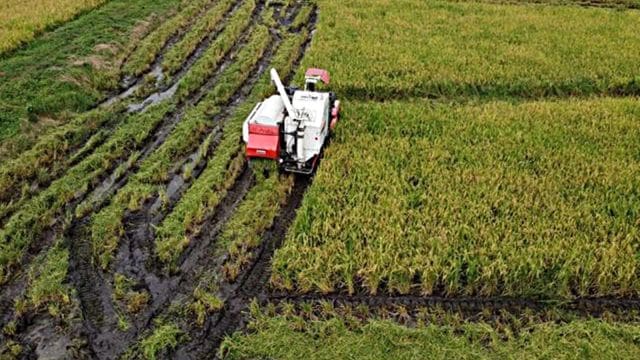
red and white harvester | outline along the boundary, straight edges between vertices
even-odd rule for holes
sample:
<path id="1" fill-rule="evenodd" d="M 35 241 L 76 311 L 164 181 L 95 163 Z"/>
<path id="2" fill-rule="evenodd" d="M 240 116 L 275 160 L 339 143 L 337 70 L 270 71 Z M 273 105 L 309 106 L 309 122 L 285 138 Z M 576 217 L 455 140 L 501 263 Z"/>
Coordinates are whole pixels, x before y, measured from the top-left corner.
<path id="1" fill-rule="evenodd" d="M 300 90 L 294 87 L 285 87 L 282 83 L 276 70 L 271 69 L 271 78 L 277 89 L 278 93 L 257 104 L 243 125 L 243 140 L 246 144 L 246 154 L 248 159 L 263 158 L 276 160 L 284 171 L 306 174 L 311 174 L 315 170 L 321 153 L 329 137 L 339 118 L 340 104 L 333 92 L 315 91 L 318 81 L 328 85 L 330 80 L 328 71 L 320 69 L 309 69 L 306 73 L 305 90 Z"/>

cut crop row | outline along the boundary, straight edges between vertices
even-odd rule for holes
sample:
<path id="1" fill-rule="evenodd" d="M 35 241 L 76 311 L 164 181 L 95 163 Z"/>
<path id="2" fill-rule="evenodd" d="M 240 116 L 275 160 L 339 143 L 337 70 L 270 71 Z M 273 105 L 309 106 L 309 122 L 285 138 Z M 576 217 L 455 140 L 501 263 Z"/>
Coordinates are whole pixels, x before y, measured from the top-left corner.
<path id="1" fill-rule="evenodd" d="M 276 253 L 272 281 L 277 287 L 308 292 L 357 291 L 424 294 L 561 298 L 600 296 L 638 297 L 640 265 L 636 256 L 640 242 L 640 162 L 638 148 L 640 106 L 636 99 L 600 99 L 594 100 L 511 104 L 497 101 L 482 105 L 454 107 L 426 102 L 349 103 L 343 121 L 282 249 Z"/>
<path id="2" fill-rule="evenodd" d="M 199 43 L 203 41 L 220 23 L 229 10 L 233 7 L 235 0 L 224 0 L 219 2 L 197 20 L 190 32 L 185 35 L 183 39 L 170 49 L 164 57 L 162 64 L 163 70 L 170 75 L 172 75 L 179 70 L 185 58 L 186 58 L 195 51 Z"/>
<path id="3" fill-rule="evenodd" d="M 241 40 L 242 34 L 250 32 L 252 22 L 255 20 L 252 15 L 257 9 L 257 0 L 249 0 L 238 9 L 229 20 L 224 29 L 198 61 L 180 81 L 176 96 L 177 101 L 184 101 L 191 93 L 205 84 L 209 78 L 209 76 L 218 66 L 230 49 Z"/>
<path id="4" fill-rule="evenodd" d="M 40 238 L 64 212 L 68 205 L 88 192 L 92 185 L 117 164 L 142 145 L 151 133 L 170 110 L 170 106 L 165 104 L 156 106 L 141 114 L 132 115 L 116 130 L 111 138 L 88 157 L 73 167 L 62 177 L 56 180 L 46 189 L 28 201 L 10 217 L 4 227 L 0 232 L 0 283 L 5 282 L 12 271 L 21 261 L 22 257 L 36 239 Z"/>
<path id="5" fill-rule="evenodd" d="M 53 132 L 42 137 L 34 147 L 23 153 L 17 158 L 3 163 L 0 167 L 0 212 L 0 218 L 5 216 L 16 206 L 16 202 L 27 198 L 34 192 L 33 188 L 40 189 L 61 174 L 74 159 L 71 155 L 83 143 L 87 142 L 90 136 L 99 129 L 109 125 L 118 116 L 117 111 L 104 109 L 97 109 L 76 118 L 72 121 L 57 128 Z"/>
<path id="6" fill-rule="evenodd" d="M 294 31 L 298 31 L 304 27 L 311 21 L 311 17 L 313 16 L 315 4 L 305 4 L 299 11 L 293 20 L 289 27 Z"/>
<path id="7" fill-rule="evenodd" d="M 263 76 L 247 98 L 245 104 L 225 122 L 223 130 L 223 137 L 215 152 L 208 161 L 207 167 L 157 229 L 156 245 L 159 258 L 167 264 L 175 264 L 190 241 L 190 236 L 197 232 L 206 217 L 220 202 L 239 174 L 244 162 L 244 155 L 240 151 L 241 147 L 240 140 L 243 121 L 253 108 L 255 103 L 273 92 L 268 74 Z M 289 35 L 282 43 L 272 62 L 272 66 L 276 67 L 283 76 L 291 72 L 296 57 L 291 54 L 297 54 L 309 33 L 295 35 Z"/>
<path id="8" fill-rule="evenodd" d="M 234 281 L 238 276 L 254 259 L 253 250 L 259 246 L 265 231 L 270 227 L 293 186 L 293 176 L 279 176 L 277 165 L 271 162 L 266 163 L 258 162 L 251 164 L 256 183 L 229 221 L 225 225 L 217 242 L 218 250 L 229 255 L 221 271 L 228 281 Z"/>
<path id="9" fill-rule="evenodd" d="M 40 136 L 56 129 L 80 113 L 90 110 L 111 91 L 118 87 L 120 64 L 131 50 L 133 44 L 152 30 L 157 22 L 178 5 L 180 0 L 157 0 L 151 4 L 145 0 L 111 0 L 99 7 L 46 33 L 4 57 L 0 58 L 0 72 L 7 76 L 0 76 L 0 139 L 0 159 L 13 158 L 30 148 Z"/>
<path id="10" fill-rule="evenodd" d="M 121 107 L 109 108 L 105 107 L 76 116 L 72 121 L 54 130 L 45 136 L 31 149 L 23 153 L 19 157 L 4 164 L 0 169 L 0 185 L 1 217 L 6 216 L 21 204 L 17 200 L 24 201 L 31 195 L 46 186 L 48 182 L 58 177 L 71 165 L 93 150 L 92 144 L 99 144 L 108 135 L 108 131 L 101 130 L 120 119 L 126 117 L 121 112 Z M 161 28 L 148 38 L 152 38 L 167 30 Z M 9 191 L 20 187 L 21 184 L 22 188 L 17 191 Z M 81 149 L 80 146 L 83 142 L 87 142 Z M 91 137 L 96 132 L 95 136 Z"/>
<path id="11" fill-rule="evenodd" d="M 180 306 L 163 309 L 156 319 L 161 319 L 177 317 L 186 320 L 179 323 L 183 333 L 195 334 L 201 332 L 202 328 L 211 315 L 220 310 L 224 306 L 223 297 L 218 292 L 221 279 L 219 275 L 220 269 L 223 264 L 224 257 L 218 257 L 214 251 L 205 245 L 204 250 L 193 252 L 189 255 L 204 256 L 201 260 L 209 266 L 180 267 L 184 271 L 181 276 L 189 277 L 191 281 L 185 282 L 186 287 L 182 286 L 174 290 L 176 299 L 180 299 Z M 203 196 L 211 196 L 211 190 L 207 190 L 206 186 L 218 186 L 210 181 L 219 179 L 230 172 L 234 173 L 241 170 L 244 166 L 244 154 L 239 152 L 240 146 L 238 141 L 243 120 L 253 108 L 253 102 L 273 92 L 268 71 L 264 71 L 260 77 L 257 84 L 248 96 L 248 100 L 223 124 L 224 128 L 222 144 L 218 145 L 203 174 L 195 180 L 196 185 L 187 190 L 186 196 L 191 197 L 193 201 L 199 201 Z M 292 34 L 286 36 L 276 49 L 269 66 L 279 69 L 282 76 L 287 77 L 292 71 L 294 64 L 300 56 L 300 49 L 308 34 Z M 158 332 L 162 332 L 161 327 L 168 324 L 156 320 L 155 330 L 142 338 L 146 339 Z M 127 354 L 137 354 L 143 349 L 143 340 L 135 346 Z M 203 213 L 212 212 L 215 206 L 207 208 L 202 208 Z M 225 185 L 225 189 L 233 187 L 233 179 Z M 185 197 L 183 197 L 178 206 L 185 206 Z M 226 220 L 216 219 L 222 225 L 226 224 Z M 223 194 L 219 194 L 220 202 L 224 198 Z M 221 177 L 212 177 L 216 172 Z M 219 251 L 225 251 L 224 247 L 220 247 Z M 181 225 L 177 221 L 176 229 Z M 211 233 L 201 236 L 213 236 Z M 185 337 L 181 337 L 181 341 L 185 341 Z M 180 230 L 186 235 L 185 231 Z"/>
<path id="12" fill-rule="evenodd" d="M 185 2 L 186 6 L 177 14 L 157 29 L 151 35 L 144 39 L 127 61 L 122 70 L 125 75 L 134 76 L 139 76 L 149 69 L 151 65 L 163 48 L 173 36 L 176 36 L 185 30 L 212 0 L 192 0 L 194 1 Z"/>
<path id="13" fill-rule="evenodd" d="M 637 25 L 640 21 L 640 12 L 576 7 L 509 5 L 468 2 L 428 1 L 376 2 L 373 9 L 369 0 L 356 0 L 347 4 L 330 0 L 319 0 L 323 15 L 318 27 L 318 36 L 304 62 L 306 67 L 321 64 L 332 71 L 332 89 L 345 98 L 385 100 L 391 98 L 423 97 L 444 98 L 488 97 L 501 98 L 538 98 L 548 96 L 587 96 L 593 94 L 640 95 L 640 87 L 637 68 L 640 58 Z"/>
<path id="14" fill-rule="evenodd" d="M 110 108 L 96 109 L 86 114 L 78 116 L 74 120 L 44 137 L 31 149 L 15 159 L 3 165 L 0 169 L 0 201 L 3 202 L 0 215 L 6 216 L 18 206 L 17 199 L 24 200 L 32 193 L 31 188 L 38 190 L 57 177 L 72 163 L 82 157 L 82 153 L 89 153 L 92 148 L 81 148 L 79 152 L 74 154 L 80 145 L 96 132 L 121 118 L 125 117 L 118 108 Z M 218 55 L 217 62 L 229 49 L 228 45 L 232 44 L 227 37 L 218 40 L 225 43 L 223 52 Z M 17 191 L 8 191 L 25 184 L 29 184 L 29 188 L 21 189 Z M 107 134 L 102 132 L 96 139 Z M 162 33 L 162 29 L 156 31 Z M 201 71 L 198 75 L 204 75 Z M 185 97 L 188 92 L 184 91 Z M 151 37 L 156 36 L 154 32 Z"/>
<path id="15" fill-rule="evenodd" d="M 110 123 L 114 123 L 125 116 L 117 109 L 98 109 L 78 117 L 73 121 L 45 137 L 31 150 L 0 168 L 0 185 L 3 190 L 14 189 L 19 184 L 29 183 L 30 187 L 38 190 L 49 182 L 62 174 L 78 158 L 71 155 L 87 137 Z M 26 200 L 33 191 L 27 191 L 2 191 L 3 201 L 2 213 L 7 216 Z M 228 38 L 224 38 L 220 41 L 228 41 Z M 88 153 L 92 149 L 85 149 Z M 37 180 L 34 185 L 33 180 Z"/>
<path id="16" fill-rule="evenodd" d="M 220 107 L 229 102 L 235 91 L 241 87 L 246 79 L 250 76 L 249 72 L 263 55 L 271 39 L 267 29 L 263 27 L 258 27 L 241 52 L 237 54 L 232 65 L 226 68 L 218 80 L 218 84 L 198 105 L 187 110 L 184 119 L 180 122 L 161 146 L 141 164 L 139 169 L 125 187 L 121 189 L 109 205 L 92 218 L 92 237 L 95 251 L 103 268 L 107 267 L 120 238 L 124 231 L 122 222 L 126 210 L 138 210 L 145 200 L 155 195 L 162 189 L 162 185 L 167 181 L 170 171 L 176 167 L 176 162 L 195 150 L 204 135 L 210 131 L 215 124 L 210 123 L 213 116 L 220 111 Z"/>

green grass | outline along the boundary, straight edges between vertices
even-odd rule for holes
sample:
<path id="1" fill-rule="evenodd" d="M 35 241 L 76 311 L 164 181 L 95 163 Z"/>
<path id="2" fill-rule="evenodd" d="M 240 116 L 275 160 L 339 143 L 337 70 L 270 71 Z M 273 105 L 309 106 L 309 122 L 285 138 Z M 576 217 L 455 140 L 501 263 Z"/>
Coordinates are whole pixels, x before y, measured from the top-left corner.
<path id="1" fill-rule="evenodd" d="M 148 18 L 154 13 L 161 17 L 178 4 L 178 0 L 158 0 L 150 4 L 147 0 L 113 0 L 98 8 L 42 36 L 9 55 L 0 56 L 0 105 L 0 141 L 4 142 L 22 132 L 21 125 L 31 118 L 50 117 L 62 122 L 68 121 L 75 113 L 84 112 L 92 107 L 105 96 L 105 92 L 117 86 L 119 62 L 131 42 L 136 40 L 135 29 L 140 27 L 141 21 Z M 18 139 L 12 139 L 14 151 L 18 152 L 31 145 L 27 140 L 25 145 L 18 135 Z"/>
<path id="2" fill-rule="evenodd" d="M 153 333 L 141 341 L 140 348 L 143 358 L 149 360 L 154 360 L 158 358 L 162 358 L 161 354 L 165 351 L 176 347 L 183 336 L 183 333 L 175 324 L 170 323 L 166 324 L 158 324 Z"/>
<path id="3" fill-rule="evenodd" d="M 544 322 L 528 326 L 518 333 L 501 333 L 487 323 L 468 323 L 458 326 L 421 325 L 414 328 L 405 327 L 389 321 L 374 320 L 366 324 L 354 327 L 350 322 L 338 317 L 320 321 L 308 321 L 280 316 L 272 317 L 264 316 L 250 323 L 250 332 L 246 335 L 236 334 L 225 340 L 221 348 L 221 357 L 225 359 L 299 359 L 301 354 L 310 359 L 488 359 L 635 359 L 640 351 L 640 347 L 637 340 L 640 335 L 640 325 L 628 324 L 588 319 L 564 323 Z"/>
<path id="4" fill-rule="evenodd" d="M 265 73 L 253 89 L 244 104 L 224 124 L 222 140 L 208 161 L 205 169 L 200 176 L 187 191 L 157 229 L 156 248 L 160 260 L 172 267 L 190 242 L 190 236 L 197 231 L 207 215 L 217 206 L 224 197 L 239 175 L 245 161 L 239 140 L 242 132 L 242 125 L 245 119 L 253 109 L 255 102 L 273 93 L 273 88 L 270 82 L 269 75 Z M 285 38 L 272 59 L 271 66 L 277 68 L 283 77 L 292 72 L 293 62 L 307 33 L 296 35 L 291 35 Z"/>
<path id="5" fill-rule="evenodd" d="M 415 291 L 430 295 L 440 288 L 448 296 L 470 295 L 569 298 L 576 296 L 638 296 L 640 290 L 638 257 L 640 206 L 640 155 L 638 149 L 640 105 L 636 99 L 605 99 L 518 103 L 494 102 L 456 107 L 424 101 L 379 103 L 346 102 L 344 119 L 282 247 L 275 255 L 272 282 L 278 287 L 303 291 L 355 290 L 361 285 L 372 293 L 383 291 L 404 293 Z"/>
<path id="6" fill-rule="evenodd" d="M 303 68 L 315 66 L 329 69 L 333 76 L 332 89 L 346 99 L 379 99 L 417 97 L 458 98 L 471 96 L 539 98 L 537 97 L 601 94 L 640 94 L 640 81 L 636 65 L 640 60 L 640 35 L 636 27 L 640 20 L 640 12 L 566 6 L 541 6 L 488 4 L 484 3 L 410 0 L 396 1 L 355 0 L 348 3 L 328 0 L 319 0 L 320 20 L 311 51 L 305 58 Z"/>
<path id="7" fill-rule="evenodd" d="M 30 267 L 28 274 L 28 281 L 25 294 L 23 299 L 17 301 L 15 305 L 16 311 L 19 316 L 29 311 L 38 311 L 47 308 L 50 315 L 54 316 L 58 316 L 63 308 L 71 304 L 71 288 L 66 282 L 69 257 L 69 251 L 58 242 L 46 252 L 41 255 Z"/>

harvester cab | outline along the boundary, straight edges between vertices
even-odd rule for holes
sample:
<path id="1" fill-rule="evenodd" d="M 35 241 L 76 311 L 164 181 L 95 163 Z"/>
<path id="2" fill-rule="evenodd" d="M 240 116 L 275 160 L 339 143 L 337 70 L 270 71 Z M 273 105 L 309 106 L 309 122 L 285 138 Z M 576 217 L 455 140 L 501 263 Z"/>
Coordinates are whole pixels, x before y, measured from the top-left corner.
<path id="1" fill-rule="evenodd" d="M 277 161 L 283 171 L 305 174 L 312 174 L 317 166 L 320 155 L 329 137 L 339 118 L 340 104 L 334 93 L 316 91 L 317 84 L 321 82 L 328 85 L 330 81 L 329 73 L 325 70 L 319 69 L 309 69 L 306 73 L 304 90 L 299 90 L 293 87 L 285 88 L 276 70 L 271 69 L 271 78 L 276 88 L 278 93 L 257 104 L 243 125 L 243 140 L 246 144 L 246 155 L 249 160 L 257 158 L 264 158 Z"/>

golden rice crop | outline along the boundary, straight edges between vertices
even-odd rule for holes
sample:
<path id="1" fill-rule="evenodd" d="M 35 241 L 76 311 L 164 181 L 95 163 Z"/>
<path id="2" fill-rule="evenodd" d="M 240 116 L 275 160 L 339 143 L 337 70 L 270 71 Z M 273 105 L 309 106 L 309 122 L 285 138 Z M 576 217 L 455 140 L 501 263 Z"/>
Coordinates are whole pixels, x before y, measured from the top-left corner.
<path id="1" fill-rule="evenodd" d="M 305 58 L 304 65 L 325 67 L 331 70 L 333 77 L 332 89 L 344 97 L 363 99 L 376 98 L 487 96 L 498 97 L 514 96 L 532 98 L 546 96 L 579 95 L 598 93 L 640 93 L 637 65 L 640 61 L 640 34 L 638 30 L 640 12 L 570 6 L 527 5 L 413 0 L 387 1 L 356 0 L 347 2 L 320 0 L 320 24 L 310 52 Z"/>
<path id="2" fill-rule="evenodd" d="M 72 18 L 80 12 L 97 6 L 105 2 L 105 0 L 3 0 L 0 4 L 0 53 L 10 50 L 32 39 L 41 31 L 54 24 L 66 21 Z"/>
<path id="3" fill-rule="evenodd" d="M 283 248 L 275 254 L 273 283 L 279 287 L 304 291 L 331 291 L 343 288 L 353 292 L 360 285 L 371 291 L 438 293 L 453 295 L 561 297 L 584 296 L 637 296 L 640 292 L 638 251 L 640 244 L 640 157 L 638 142 L 640 135 L 640 103 L 635 99 L 598 99 L 590 100 L 544 101 L 515 104 L 500 102 L 464 106 L 434 105 L 427 101 L 382 103 L 347 103 L 346 114 L 335 141 L 327 152 L 313 186 L 308 192 Z"/>

